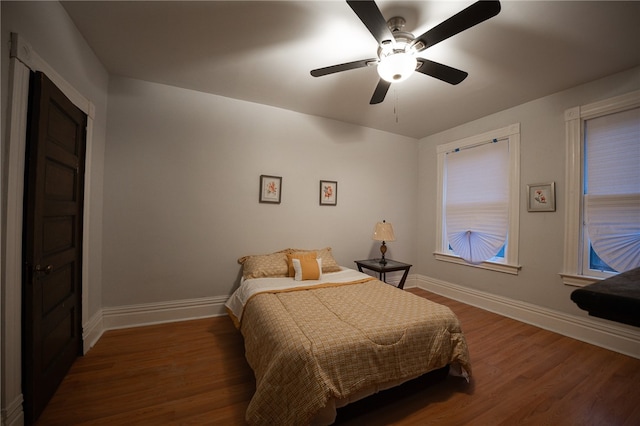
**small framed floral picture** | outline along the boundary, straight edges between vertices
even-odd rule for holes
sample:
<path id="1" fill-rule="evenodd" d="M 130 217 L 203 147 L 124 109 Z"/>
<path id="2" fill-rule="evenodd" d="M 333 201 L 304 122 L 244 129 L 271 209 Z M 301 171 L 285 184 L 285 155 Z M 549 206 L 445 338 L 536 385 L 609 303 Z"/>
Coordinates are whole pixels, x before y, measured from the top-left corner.
<path id="1" fill-rule="evenodd" d="M 320 180 L 320 194 L 319 205 L 337 206 L 337 181 L 332 181 Z"/>
<path id="2" fill-rule="evenodd" d="M 270 203 L 279 204 L 281 201 L 281 195 L 282 177 L 265 175 L 260 175 L 260 188 L 259 203 Z"/>
<path id="3" fill-rule="evenodd" d="M 527 185 L 528 199 L 527 208 L 529 212 L 552 212 L 556 210 L 555 203 L 555 182 L 545 183 Z"/>

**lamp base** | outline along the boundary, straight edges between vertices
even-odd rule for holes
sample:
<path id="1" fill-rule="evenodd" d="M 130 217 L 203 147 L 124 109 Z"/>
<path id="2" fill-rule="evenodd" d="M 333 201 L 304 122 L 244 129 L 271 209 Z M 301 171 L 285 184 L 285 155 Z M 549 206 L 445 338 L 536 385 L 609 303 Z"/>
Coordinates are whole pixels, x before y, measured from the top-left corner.
<path id="1" fill-rule="evenodd" d="M 383 241 L 380 247 L 381 254 L 381 258 L 379 262 L 382 265 L 388 264 L 385 258 L 385 254 L 387 250 L 387 245 L 386 247 L 385 241 Z"/>

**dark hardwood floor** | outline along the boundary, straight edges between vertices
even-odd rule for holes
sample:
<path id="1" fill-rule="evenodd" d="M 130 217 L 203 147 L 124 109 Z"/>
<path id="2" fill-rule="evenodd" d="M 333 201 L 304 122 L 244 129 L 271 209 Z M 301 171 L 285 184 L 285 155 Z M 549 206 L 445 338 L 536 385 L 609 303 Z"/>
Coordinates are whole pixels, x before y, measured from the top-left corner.
<path id="1" fill-rule="evenodd" d="M 339 410 L 338 424 L 350 425 L 640 425 L 640 360 L 578 341 L 417 289 L 409 289 L 414 293 L 450 307 L 459 317 L 469 345 L 473 371 L 472 383 L 450 376 L 435 380 L 419 379 Z M 226 316 L 107 332 L 87 355 L 78 359 L 36 425 L 244 425 L 244 413 L 255 388 L 253 373 L 245 361 L 242 337 Z"/>

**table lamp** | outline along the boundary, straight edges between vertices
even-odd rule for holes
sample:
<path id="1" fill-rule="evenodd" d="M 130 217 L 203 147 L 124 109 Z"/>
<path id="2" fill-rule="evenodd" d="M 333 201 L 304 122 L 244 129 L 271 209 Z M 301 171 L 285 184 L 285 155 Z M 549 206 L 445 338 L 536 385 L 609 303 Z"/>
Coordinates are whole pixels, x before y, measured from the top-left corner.
<path id="1" fill-rule="evenodd" d="M 382 256 L 379 263 L 383 265 L 387 263 L 385 256 L 387 249 L 385 241 L 395 241 L 395 237 L 391 223 L 388 223 L 384 220 L 381 222 L 376 223 L 372 239 L 376 241 L 383 241 L 380 247 L 380 251 Z"/>

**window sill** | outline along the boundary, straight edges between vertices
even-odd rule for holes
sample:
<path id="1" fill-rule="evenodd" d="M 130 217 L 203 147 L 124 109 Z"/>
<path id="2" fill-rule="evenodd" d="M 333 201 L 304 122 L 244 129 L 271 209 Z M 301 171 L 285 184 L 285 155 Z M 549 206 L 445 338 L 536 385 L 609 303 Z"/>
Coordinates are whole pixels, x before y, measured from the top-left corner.
<path id="1" fill-rule="evenodd" d="M 484 262 L 480 264 L 472 264 L 468 263 L 458 256 L 453 255 L 439 252 L 435 252 L 434 255 L 437 260 L 453 263 L 461 265 L 490 270 L 498 272 L 506 273 L 514 275 L 518 275 L 521 266 L 517 265 L 512 265 L 500 263 L 490 262 Z"/>
<path id="2" fill-rule="evenodd" d="M 560 273 L 559 275 L 561 276 L 565 285 L 577 287 L 582 287 L 598 282 L 602 280 L 602 278 L 595 277 L 582 275 Z"/>

